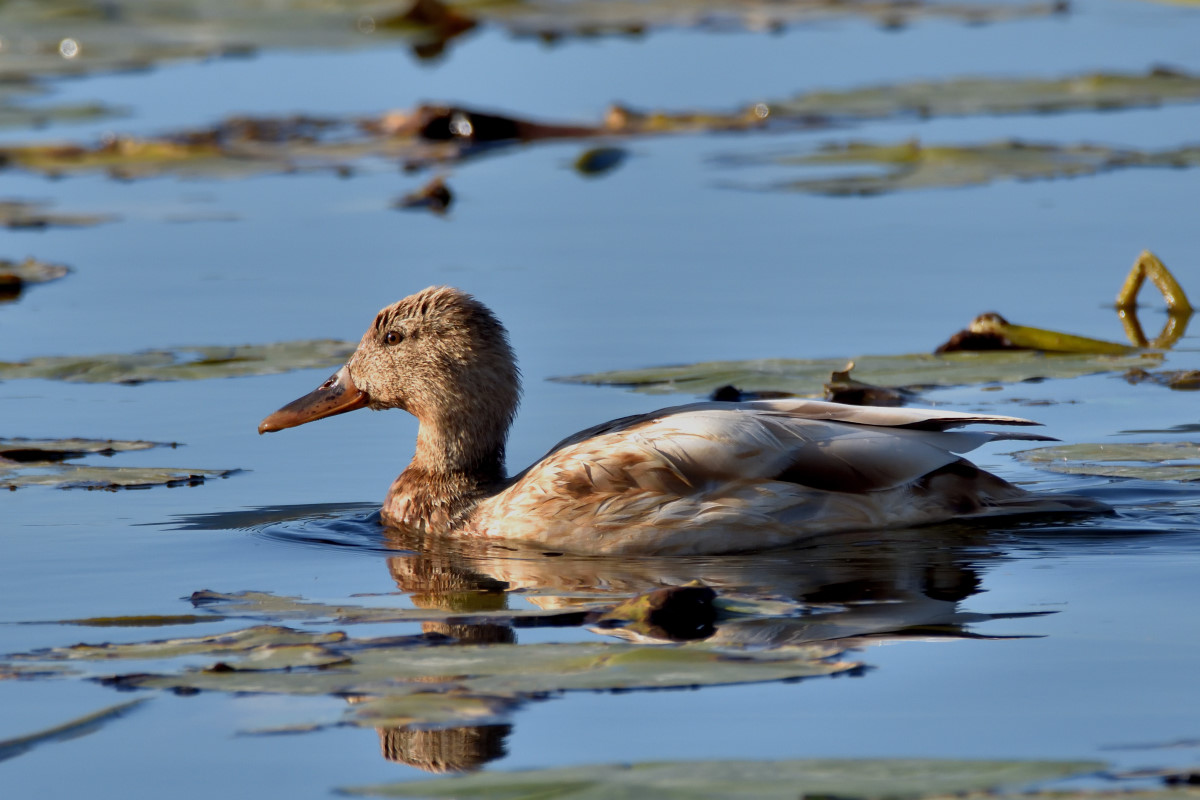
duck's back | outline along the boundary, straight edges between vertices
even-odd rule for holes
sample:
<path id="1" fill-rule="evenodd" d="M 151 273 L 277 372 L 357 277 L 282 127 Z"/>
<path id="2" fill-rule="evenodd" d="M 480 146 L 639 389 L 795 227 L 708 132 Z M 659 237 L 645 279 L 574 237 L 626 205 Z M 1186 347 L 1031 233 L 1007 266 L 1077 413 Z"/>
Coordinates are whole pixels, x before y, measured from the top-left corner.
<path id="1" fill-rule="evenodd" d="M 776 400 L 739 403 L 699 403 L 609 422 L 563 441 L 500 494 L 481 503 L 464 534 L 539 542 L 551 548 L 577 552 L 638 553 L 717 553 L 782 546 L 821 533 L 914 525 L 967 516 L 1047 510 L 1079 510 L 1080 499 L 1037 497 L 973 466 L 956 455 L 997 439 L 1045 439 L 1027 434 L 949 430 L 967 424 L 1033 425 L 1025 419 L 927 410 L 861 407 L 805 400 Z"/>

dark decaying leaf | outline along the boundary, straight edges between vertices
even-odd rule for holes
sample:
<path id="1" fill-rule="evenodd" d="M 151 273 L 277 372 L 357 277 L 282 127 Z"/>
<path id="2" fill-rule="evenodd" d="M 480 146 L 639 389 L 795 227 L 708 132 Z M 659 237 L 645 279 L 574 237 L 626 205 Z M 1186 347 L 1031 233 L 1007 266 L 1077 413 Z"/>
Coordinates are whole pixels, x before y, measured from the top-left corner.
<path id="1" fill-rule="evenodd" d="M 53 281 L 62 278 L 70 272 L 70 268 L 63 265 L 49 263 L 32 258 L 27 258 L 20 262 L 0 259 L 0 302 L 16 299 L 26 286 Z"/>

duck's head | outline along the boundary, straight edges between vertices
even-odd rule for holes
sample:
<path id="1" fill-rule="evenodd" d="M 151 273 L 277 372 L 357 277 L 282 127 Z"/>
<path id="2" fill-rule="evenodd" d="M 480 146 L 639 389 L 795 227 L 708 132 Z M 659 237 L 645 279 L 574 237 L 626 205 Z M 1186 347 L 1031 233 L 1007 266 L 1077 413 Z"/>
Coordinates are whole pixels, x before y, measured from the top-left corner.
<path id="1" fill-rule="evenodd" d="M 381 310 L 346 364 L 318 388 L 268 416 L 259 424 L 259 433 L 276 431 L 364 407 L 375 409 L 400 408 L 412 413 L 425 425 L 444 432 L 483 437 L 506 433 L 519 399 L 519 375 L 505 329 L 489 309 L 469 295 L 450 287 L 431 287 Z"/>

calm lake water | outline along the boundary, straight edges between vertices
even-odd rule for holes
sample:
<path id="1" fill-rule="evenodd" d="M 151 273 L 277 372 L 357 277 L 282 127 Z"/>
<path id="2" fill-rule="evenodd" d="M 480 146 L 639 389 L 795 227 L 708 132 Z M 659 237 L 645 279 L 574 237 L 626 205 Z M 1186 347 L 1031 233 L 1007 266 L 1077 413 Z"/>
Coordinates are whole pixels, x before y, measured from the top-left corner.
<path id="1" fill-rule="evenodd" d="M 1111 301 L 1138 252 L 1149 247 L 1200 297 L 1200 173 L 1193 169 L 1122 169 L 1081 177 L 838 198 L 766 188 L 801 177 L 796 167 L 770 161 L 737 167 L 735 159 L 788 154 L 847 139 L 966 144 L 1008 139 L 1157 150 L 1200 142 L 1200 104 L 1107 111 L 891 119 L 841 128 L 688 134 L 620 141 L 630 154 L 612 173 L 584 178 L 570 164 L 596 140 L 527 145 L 433 172 L 408 174 L 386 159 L 366 159 L 349 179 L 324 171 L 222 180 L 170 177 L 121 182 L 96 173 L 54 180 L 13 169 L 0 173 L 0 199 L 47 199 L 56 211 L 117 215 L 97 227 L 0 230 L 0 257 L 67 263 L 75 272 L 0 307 L 0 360 L 325 338 L 356 340 L 379 308 L 430 284 L 455 284 L 487 302 L 507 324 L 525 376 L 524 400 L 508 451 L 515 472 L 567 434 L 604 420 L 689 399 L 553 382 L 550 377 L 698 361 L 926 353 L 981 312 L 1098 338 L 1124 338 Z M 676 691 L 570 692 L 523 704 L 491 730 L 490 770 L 661 760 L 887 757 L 1091 759 L 1122 767 L 1195 763 L 1196 749 L 1122 750 L 1119 746 L 1200 738 L 1200 493 L 1193 484 L 1056 475 L 1016 462 L 1013 445 L 987 447 L 975 463 L 1037 488 L 1085 492 L 1117 507 L 1113 517 L 882 534 L 784 553 L 670 562 L 480 557 L 390 550 L 369 512 L 410 455 L 416 422 L 402 413 L 348 415 L 267 438 L 254 434 L 262 416 L 318 385 L 329 368 L 266 376 L 122 385 L 28 379 L 0 382 L 3 436 L 135 439 L 181 443 L 180 448 L 121 454 L 120 465 L 243 470 L 200 486 L 112 492 L 24 488 L 0 498 L 0 655 L 85 642 L 132 642 L 239 630 L 244 618 L 184 626 L 92 628 L 60 622 L 97 616 L 193 614 L 192 592 L 254 590 L 332 604 L 413 607 L 412 565 L 509 581 L 509 608 L 532 609 L 540 594 L 643 591 L 698 579 L 734 593 L 796 600 L 832 617 L 830 636 L 878 633 L 846 657 L 866 665 L 854 675 Z M 633 38 L 566 39 L 553 47 L 486 26 L 453 43 L 442 59 L 422 63 L 395 39 L 352 50 L 272 48 L 248 58 L 160 63 L 154 69 L 59 80 L 41 104 L 99 101 L 129 109 L 122 119 L 0 132 L 0 142 L 94 141 L 111 130 L 144 136 L 211 124 L 231 114 L 372 115 L 434 99 L 546 120 L 595 123 L 611 101 L 647 109 L 727 111 L 808 91 L 965 76 L 1052 78 L 1098 70 L 1142 73 L 1157 64 L 1200 74 L 1200 10 L 1193 5 L 1094 0 L 1059 15 L 978 26 L 933 19 L 895 30 L 838 16 L 771 34 L 670 28 Z M 116 691 L 91 680 L 0 680 L 0 741 L 47 728 L 138 695 L 151 700 L 92 734 L 44 744 L 0 764 L 4 797 L 325 797 L 338 787 L 427 778 L 419 766 L 380 754 L 381 731 L 354 726 L 267 737 L 244 732 L 341 714 L 343 698 Z M 1034 417 L 1067 443 L 1188 442 L 1200 431 L 1198 395 L 1108 375 L 928 391 L 925 404 Z M 389 207 L 437 173 L 445 175 L 457 198 L 447 217 Z M 517 643 L 612 641 L 599 632 L 569 627 L 517 629 Z M 1164 359 L 1167 369 L 1200 369 L 1200 341 L 1192 331 Z M 420 633 L 417 623 L 356 625 L 355 637 Z M 1156 292 L 1145 291 L 1142 324 L 1157 332 L 1165 319 Z M 160 666 L 127 661 L 94 673 L 154 671 Z M 311 630 L 342 630 L 337 624 L 282 622 Z M 334 503 L 333 518 L 301 507 Z"/>

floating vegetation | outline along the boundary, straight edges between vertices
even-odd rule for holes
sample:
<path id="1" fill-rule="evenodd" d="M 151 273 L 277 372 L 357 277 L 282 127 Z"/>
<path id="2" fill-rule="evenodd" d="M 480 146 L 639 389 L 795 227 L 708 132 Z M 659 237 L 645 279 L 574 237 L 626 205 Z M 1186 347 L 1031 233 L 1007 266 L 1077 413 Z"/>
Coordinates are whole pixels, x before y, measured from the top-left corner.
<path id="1" fill-rule="evenodd" d="M 63 265 L 48 263 L 30 257 L 20 262 L 0 259 L 0 302 L 8 302 L 17 299 L 28 285 L 48 282 L 62 278 L 70 272 L 70 268 Z"/>
<path id="2" fill-rule="evenodd" d="M 0 761 L 21 755 L 38 746 L 49 743 L 70 740 L 97 732 L 109 723 L 126 715 L 146 702 L 148 698 L 140 698 L 111 706 L 96 712 L 90 713 L 68 722 L 51 728 L 14 738 L 0 741 Z"/>
<path id="3" fill-rule="evenodd" d="M 51 226 L 74 227 L 86 227 L 113 220 L 112 216 L 102 215 L 64 214 L 46 211 L 47 203 L 9 200 L 0 202 L 0 226 L 16 229 L 43 229 Z M 0 164 L 3 164 L 3 149 L 0 147 Z"/>
<path id="4" fill-rule="evenodd" d="M 1004 180 L 1043 180 L 1088 176 L 1124 168 L 1178 168 L 1200 166 L 1200 145 L 1160 151 L 1147 151 L 1088 144 L 1064 145 L 1008 140 L 969 145 L 929 145 L 914 139 L 899 143 L 881 144 L 858 141 L 830 144 L 810 153 L 756 157 L 726 157 L 723 162 L 732 165 L 766 163 L 799 167 L 845 166 L 855 168 L 851 174 L 778 182 L 762 188 L 802 192 L 830 196 L 869 196 L 901 191 L 977 186 Z M 877 166 L 877 171 L 863 173 L 862 166 Z"/>
<path id="5" fill-rule="evenodd" d="M 1142 73 L 1092 72 L 1057 79 L 1035 78 L 959 78 L 936 81 L 918 81 L 837 91 L 833 90 L 809 92 L 796 97 L 768 103 L 772 119 L 822 118 L 841 123 L 909 116 L 920 118 L 1008 114 L 1040 114 L 1147 107 L 1200 101 L 1200 76 L 1165 67 L 1156 67 Z"/>
<path id="6" fill-rule="evenodd" d="M 1151 372 L 1137 367 L 1126 372 L 1124 376 L 1129 383 L 1136 384 L 1147 382 L 1164 386 L 1177 390 L 1200 390 L 1200 370 L 1165 370 Z"/>
<path id="7" fill-rule="evenodd" d="M 16 666 L 102 663 L 204 657 L 220 659 L 202 668 L 173 668 L 164 663 L 158 672 L 105 676 L 102 682 L 120 688 L 154 688 L 185 692 L 204 690 L 294 695 L 329 695 L 355 698 L 343 716 L 306 725 L 305 730 L 328 723 L 373 726 L 475 724 L 496 718 L 527 700 L 565 691 L 673 688 L 793 679 L 834 674 L 859 668 L 858 664 L 837 659 L 844 648 L 831 643 L 783 646 L 767 650 L 726 649 L 702 644 L 648 646 L 606 642 L 518 645 L 503 642 L 483 644 L 450 644 L 443 634 L 358 639 L 341 632 L 310 633 L 273 625 L 262 625 L 222 634 L 124 644 L 82 644 L 11 655 L 7 659 Z M 646 616 L 626 611 L 621 618 L 634 622 Z"/>
<path id="8" fill-rule="evenodd" d="M 966 329 L 957 333 L 934 351 L 939 354 L 964 351 L 1029 350 L 1057 353 L 1084 353 L 1118 355 L 1128 354 L 1142 348 L 1169 349 L 1184 335 L 1193 310 L 1182 288 L 1162 261 L 1150 251 L 1143 251 L 1133 265 L 1117 297 L 1116 307 L 1131 345 L 1110 342 L 1034 327 L 1015 325 L 992 311 L 976 317 Z M 1160 335 L 1152 342 L 1147 341 L 1137 315 L 1137 296 L 1147 276 L 1162 293 L 1168 312 L 1168 319 Z M 1151 375 L 1141 368 L 1133 368 L 1127 375 Z"/>
<path id="9" fill-rule="evenodd" d="M 859 378 L 880 386 L 916 389 L 990 383 L 1013 383 L 1037 379 L 1064 378 L 1158 366 L 1162 359 L 1161 354 L 1136 352 L 1128 355 L 1048 354 L 1035 351 L 956 352 L 943 355 L 924 354 L 865 356 L 852 359 Z M 769 391 L 812 397 L 822 396 L 832 373 L 844 371 L 847 358 L 815 359 L 760 359 L 744 361 L 722 361 L 606 372 L 555 378 L 559 382 L 622 386 L 653 394 L 677 393 L 704 396 L 725 385 L 742 386 L 755 393 Z"/>
<path id="10" fill-rule="evenodd" d="M 110 456 L 120 453 L 162 447 L 177 447 L 175 443 L 81 439 L 0 439 L 0 487 L 11 490 L 31 486 L 109 490 L 148 488 L 154 486 L 189 486 L 200 485 L 209 479 L 227 477 L 239 470 L 187 470 L 174 468 L 97 466 L 63 463 L 92 455 Z"/>
<path id="11" fill-rule="evenodd" d="M 0 362 L 0 380 L 31 378 L 89 383 L 114 383 L 134 385 L 154 381 L 195 380 L 277 374 L 296 370 L 331 367 L 343 364 L 354 349 L 355 344 L 337 340 L 301 340 L 264 345 L 218 346 L 194 346 L 149 350 L 128 354 L 106 354 L 90 356 L 57 356 L 39 357 L 17 362 Z"/>
<path id="12" fill-rule="evenodd" d="M 1200 77 L 1159 67 L 1144 74 L 1091 73 L 1058 79 L 962 79 L 811 93 L 792 99 L 753 103 L 732 112 L 639 111 L 619 105 L 609 109 L 602 120 L 588 124 L 543 121 L 460 106 L 434 104 L 362 118 L 296 115 L 281 117 L 232 117 L 210 126 L 145 138 L 113 134 L 96 143 L 37 143 L 0 146 L 0 165 L 53 177 L 100 171 L 125 181 L 164 175 L 216 178 L 321 169 L 348 175 L 352 163 L 368 157 L 396 158 L 411 168 L 454 162 L 507 145 L 533 141 L 625 137 L 708 131 L 752 130 L 766 126 L 821 127 L 906 115 L 930 116 L 1108 109 L 1200 100 Z M 1195 147 L 1152 153 L 1087 145 L 1063 146 L 1009 141 L 975 146 L 927 146 L 913 141 L 894 146 L 852 142 L 797 156 L 771 157 L 765 160 L 788 165 L 875 164 L 890 170 L 881 175 L 792 182 L 783 188 L 832 194 L 868 194 L 912 188 L 971 185 L 1004 178 L 1027 179 L 1089 174 L 1125 166 L 1194 166 L 1200 155 Z M 623 148 L 603 144 L 584 151 L 573 165 L 583 175 L 601 175 L 619 166 L 628 155 Z M 436 207 L 444 193 L 432 191 L 403 199 L 401 207 Z M 726 157 L 725 164 L 759 163 L 763 157 Z"/>
<path id="13" fill-rule="evenodd" d="M 764 800 L 794 800 L 798 797 L 885 798 L 892 800 L 929 797 L 990 796 L 1035 783 L 1098 772 L 1105 764 L 1094 762 L 1012 761 L 963 761 L 924 759 L 807 759 L 784 761 L 729 761 L 715 760 L 593 765 L 448 777 L 417 782 L 381 784 L 340 789 L 344 794 L 393 797 L 455 798 L 459 800 L 530 797 L 562 798 L 638 797 L 659 800 L 701 800 L 725 798 Z"/>
<path id="14" fill-rule="evenodd" d="M 878 386 L 860 381 L 850 375 L 855 366 L 854 362 L 850 362 L 841 370 L 833 371 L 829 381 L 824 384 L 824 399 L 845 404 L 892 407 L 901 406 L 915 399 L 917 392 L 914 388 Z"/>
<path id="15" fill-rule="evenodd" d="M 442 177 L 436 177 L 418 190 L 406 195 L 395 203 L 395 207 L 402 209 L 426 209 L 436 214 L 444 215 L 453 201 L 453 194 Z"/>
<path id="16" fill-rule="evenodd" d="M 1200 444 L 1189 442 L 1157 443 L 1109 444 L 1105 443 L 1065 445 L 1035 448 L 1013 454 L 1021 461 L 1036 467 L 1059 473 L 1137 479 L 1149 481 L 1200 481 Z"/>

